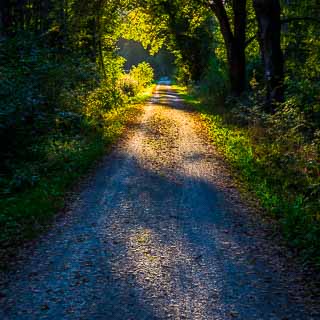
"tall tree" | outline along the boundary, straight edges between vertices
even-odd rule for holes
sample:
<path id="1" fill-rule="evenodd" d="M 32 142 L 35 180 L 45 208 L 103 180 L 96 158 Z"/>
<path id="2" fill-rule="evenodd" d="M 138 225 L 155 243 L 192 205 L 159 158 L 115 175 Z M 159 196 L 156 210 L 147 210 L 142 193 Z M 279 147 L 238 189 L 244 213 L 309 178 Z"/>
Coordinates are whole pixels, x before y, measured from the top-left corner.
<path id="1" fill-rule="evenodd" d="M 284 82 L 284 62 L 280 39 L 281 39 L 281 22 L 280 18 L 281 10 L 279 0 L 255 0 L 253 1 L 259 28 L 259 39 L 261 54 L 264 66 L 265 74 L 264 73 L 267 89 L 266 100 L 266 104 L 269 111 L 274 111 L 276 103 L 283 101 L 284 91 L 283 80 Z"/>
<path id="2" fill-rule="evenodd" d="M 246 60 L 245 56 L 246 40 L 246 22 L 247 24 L 246 0 L 232 0 L 232 13 L 233 31 L 232 28 L 232 24 L 227 13 L 225 1 L 221 0 L 210 0 L 208 2 L 209 6 L 219 21 L 221 32 L 223 36 L 227 52 L 227 56 L 229 69 L 229 75 L 232 94 L 238 96 L 242 94 L 246 86 Z"/>

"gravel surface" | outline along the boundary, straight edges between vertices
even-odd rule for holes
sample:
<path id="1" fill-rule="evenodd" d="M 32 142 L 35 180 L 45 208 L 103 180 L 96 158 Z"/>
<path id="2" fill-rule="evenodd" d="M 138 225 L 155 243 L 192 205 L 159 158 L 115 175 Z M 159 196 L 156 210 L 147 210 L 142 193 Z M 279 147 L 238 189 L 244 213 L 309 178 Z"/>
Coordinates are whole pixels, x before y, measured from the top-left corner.
<path id="1" fill-rule="evenodd" d="M 301 285 L 301 274 L 282 252 L 282 248 L 266 237 L 267 228 L 249 208 L 242 202 L 230 175 L 208 139 L 198 115 L 187 109 L 168 85 L 161 84 L 136 125 L 132 126 L 128 133 L 85 186 L 66 214 L 58 218 L 47 234 L 43 236 L 31 247 L 24 250 L 12 271 L 1 274 L 0 299 L 0 320 L 47 319 L 87 319 L 126 320 L 179 319 L 243 319 L 247 320 L 272 319 L 320 319 L 317 297 Z"/>

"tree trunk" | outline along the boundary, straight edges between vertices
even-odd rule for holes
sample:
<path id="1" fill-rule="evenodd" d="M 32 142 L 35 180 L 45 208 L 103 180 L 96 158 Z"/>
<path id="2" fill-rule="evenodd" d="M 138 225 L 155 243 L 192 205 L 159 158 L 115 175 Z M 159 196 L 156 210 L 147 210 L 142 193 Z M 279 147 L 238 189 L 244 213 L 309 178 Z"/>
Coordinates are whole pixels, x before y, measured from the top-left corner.
<path id="1" fill-rule="evenodd" d="M 233 13 L 234 31 L 232 31 L 230 22 L 222 0 L 210 1 L 210 7 L 218 19 L 226 47 L 229 71 L 229 76 L 231 88 L 231 93 L 236 96 L 240 96 L 244 91 L 246 87 L 246 66 L 245 51 L 246 29 L 246 0 L 232 0 Z"/>
<path id="2" fill-rule="evenodd" d="M 256 13 L 259 29 L 259 40 L 262 59 L 264 64 L 266 87 L 267 87 L 266 100 L 266 106 L 268 111 L 272 112 L 275 110 L 276 104 L 283 101 L 284 95 L 284 87 L 283 83 L 284 79 L 284 64 L 283 53 L 282 53 L 280 40 L 281 34 L 281 23 L 280 16 L 281 12 L 280 5 L 278 0 L 254 0 L 254 8 Z"/>
<path id="3" fill-rule="evenodd" d="M 228 49 L 228 54 L 229 74 L 231 89 L 231 93 L 236 96 L 240 96 L 244 92 L 246 88 L 246 66 L 245 51 L 245 47 L 241 44 L 234 41 Z"/>

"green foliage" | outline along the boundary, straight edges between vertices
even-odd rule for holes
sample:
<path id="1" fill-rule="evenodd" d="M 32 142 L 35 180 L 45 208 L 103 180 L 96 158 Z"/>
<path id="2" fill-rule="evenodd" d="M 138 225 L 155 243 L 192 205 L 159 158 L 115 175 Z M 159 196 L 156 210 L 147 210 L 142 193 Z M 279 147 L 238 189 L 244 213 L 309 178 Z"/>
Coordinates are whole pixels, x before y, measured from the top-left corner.
<path id="1" fill-rule="evenodd" d="M 120 39 L 117 43 L 119 47 L 117 54 L 122 57 L 126 59 L 124 66 L 124 70 L 130 70 L 135 64 L 135 66 L 144 61 L 150 63 L 150 64 L 154 70 L 156 80 L 166 76 L 172 78 L 175 71 L 175 67 L 174 62 L 175 58 L 173 54 L 164 48 L 162 48 L 156 55 L 151 55 L 149 51 L 143 48 L 142 44 L 138 42 L 132 40 Z"/>
<path id="2" fill-rule="evenodd" d="M 62 206 L 65 193 L 88 169 L 122 133 L 124 126 L 139 110 L 136 106 L 128 104 L 128 100 L 139 93 L 141 88 L 132 95 L 122 90 L 119 83 L 123 75 L 123 67 L 124 59 L 119 57 L 112 51 L 104 51 L 102 59 L 94 59 L 84 54 L 82 50 L 69 51 L 55 48 L 34 33 L 21 33 L 21 34 L 3 39 L 0 43 L 0 58 L 3 63 L 0 67 L 0 157 L 0 249 L 31 236 Z M 146 86 L 150 83 L 151 72 L 147 65 L 141 65 L 136 72 L 144 82 L 140 84 Z"/>
<path id="3" fill-rule="evenodd" d="M 134 65 L 130 71 L 129 75 L 138 85 L 139 90 L 145 88 L 153 82 L 154 78 L 154 72 L 150 64 L 146 62 L 143 62 L 135 66 Z"/>
<path id="4" fill-rule="evenodd" d="M 285 80 L 287 100 L 293 102 L 294 106 L 304 113 L 306 120 L 314 131 L 320 127 L 320 101 L 319 97 L 320 83 L 320 77 L 319 79 L 320 69 L 319 59 L 320 53 L 320 43 L 319 38 L 320 34 L 319 23 L 311 20 L 305 20 L 293 20 L 285 24 L 285 31 L 282 35 L 282 42 L 285 49 L 286 61 L 286 75 Z M 320 8 L 316 5 L 314 1 L 310 1 L 310 5 L 306 6 L 303 2 L 294 2 L 284 5 L 284 12 L 287 16 L 289 21 L 291 16 L 317 17 L 320 13 Z"/>
<path id="5" fill-rule="evenodd" d="M 158 19 L 153 15 L 141 7 L 138 7 L 129 12 L 126 16 L 121 27 L 121 36 L 128 40 L 133 40 L 137 41 L 141 43 L 145 49 L 149 49 L 152 55 L 156 54 L 162 47 L 168 36 L 167 33 L 167 24 L 168 16 L 162 15 Z"/>
<path id="6" fill-rule="evenodd" d="M 68 56 L 61 60 L 54 51 L 42 46 L 35 38 L 18 37 L 1 43 L 0 48 L 0 59 L 5 62 L 0 68 L 0 95 L 1 99 L 0 108 L 0 138 L 5 144 L 1 145 L 0 152 L 2 160 L 2 169 L 7 170 L 6 160 L 25 154 L 25 150 L 36 136 L 47 134 L 61 125 L 77 126 L 79 122 L 79 102 L 77 98 L 87 90 L 95 85 L 98 79 L 96 73 L 94 64 L 84 58 L 74 55 Z"/>
<path id="7" fill-rule="evenodd" d="M 129 75 L 123 75 L 121 79 L 119 81 L 119 85 L 123 93 L 129 97 L 135 97 L 139 92 L 139 83 Z"/>
<path id="8" fill-rule="evenodd" d="M 25 154 L 15 159 L 10 159 L 10 169 L 6 175 L 1 175 L 0 184 L 0 217 L 1 225 L 0 248 L 22 241 L 26 238 L 33 237 L 52 216 L 58 209 L 62 208 L 65 193 L 100 157 L 104 155 L 110 146 L 122 133 L 126 123 L 140 112 L 139 106 L 135 104 L 120 104 L 119 99 L 114 96 L 114 92 L 109 92 L 107 84 L 103 83 L 101 85 L 80 99 L 83 106 L 78 126 L 64 125 L 74 121 L 74 114 L 67 114 L 61 115 L 63 124 L 59 123 L 55 129 L 44 135 L 34 138 L 25 150 Z M 111 106 L 112 99 L 116 99 L 117 103 Z M 141 102 L 150 97 L 150 93 L 140 101 Z"/>
<path id="9" fill-rule="evenodd" d="M 207 100 L 211 100 L 215 101 L 221 99 L 225 97 L 228 91 L 228 78 L 227 74 L 226 65 L 220 62 L 214 55 L 210 60 L 209 65 L 206 71 L 203 75 L 199 86 L 200 96 L 205 98 Z"/>
<path id="10" fill-rule="evenodd" d="M 123 94 L 127 96 L 132 99 L 133 98 L 146 89 L 146 87 L 150 86 L 154 79 L 154 72 L 150 64 L 146 62 L 142 62 L 136 66 L 133 66 L 130 71 L 129 74 L 125 74 L 119 79 L 118 84 Z"/>
<path id="11" fill-rule="evenodd" d="M 192 2 L 183 0 L 175 1 L 151 1 L 140 1 L 140 7 L 133 9 L 126 17 L 124 21 L 122 37 L 131 40 L 140 41 L 144 47 L 154 54 L 164 47 L 175 55 L 177 68 L 177 75 L 178 80 L 186 83 L 190 81 L 199 81 L 202 75 L 206 70 L 210 56 L 213 52 L 213 34 L 212 30 L 213 22 L 212 15 L 207 7 L 197 2 Z"/>

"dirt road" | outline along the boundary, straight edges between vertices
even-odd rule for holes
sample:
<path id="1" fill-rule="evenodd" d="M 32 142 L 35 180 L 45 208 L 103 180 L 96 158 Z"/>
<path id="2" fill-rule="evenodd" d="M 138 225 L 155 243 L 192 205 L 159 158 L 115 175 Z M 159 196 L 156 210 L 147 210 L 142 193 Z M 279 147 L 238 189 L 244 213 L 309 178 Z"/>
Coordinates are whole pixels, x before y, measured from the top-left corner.
<path id="1" fill-rule="evenodd" d="M 96 319 L 117 320 L 188 319 L 192 320 L 217 319 L 269 320 L 274 319 L 320 319 L 307 300 L 308 294 L 297 283 L 299 274 L 287 267 L 286 258 L 281 257 L 281 250 L 265 237 L 265 226 L 259 224 L 242 202 L 227 170 L 207 138 L 197 114 L 186 109 L 179 98 L 168 85 L 162 84 L 158 88 L 151 102 L 145 106 L 145 111 L 138 123 L 132 128 L 83 189 L 67 214 L 59 218 L 47 234 L 42 237 L 33 248 L 26 249 L 14 271 L 1 274 L 0 305 L 0 319 L 18 320 L 31 319 L 75 319 L 92 320 Z"/>

